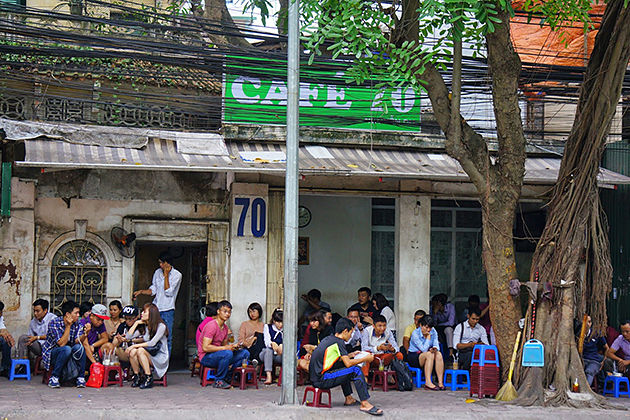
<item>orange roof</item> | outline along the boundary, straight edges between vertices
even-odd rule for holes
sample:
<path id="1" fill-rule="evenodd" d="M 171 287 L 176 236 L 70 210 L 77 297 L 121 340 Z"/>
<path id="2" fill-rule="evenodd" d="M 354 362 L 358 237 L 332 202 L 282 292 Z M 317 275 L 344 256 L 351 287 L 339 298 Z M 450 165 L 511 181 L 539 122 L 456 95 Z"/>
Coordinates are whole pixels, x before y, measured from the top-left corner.
<path id="1" fill-rule="evenodd" d="M 522 62 L 569 66 L 585 66 L 585 35 L 582 25 L 578 22 L 572 24 L 573 27 L 564 28 L 564 35 L 568 41 L 566 47 L 560 38 L 560 31 L 552 31 L 548 25 L 540 27 L 540 19 L 533 18 L 530 23 L 527 23 L 527 17 L 518 13 L 511 21 L 510 27 L 513 44 L 520 57 Z M 586 59 L 590 56 L 606 5 L 602 2 L 595 1 L 591 10 L 594 29 L 586 33 L 587 41 Z M 514 10 L 522 10 L 523 0 L 511 2 Z"/>

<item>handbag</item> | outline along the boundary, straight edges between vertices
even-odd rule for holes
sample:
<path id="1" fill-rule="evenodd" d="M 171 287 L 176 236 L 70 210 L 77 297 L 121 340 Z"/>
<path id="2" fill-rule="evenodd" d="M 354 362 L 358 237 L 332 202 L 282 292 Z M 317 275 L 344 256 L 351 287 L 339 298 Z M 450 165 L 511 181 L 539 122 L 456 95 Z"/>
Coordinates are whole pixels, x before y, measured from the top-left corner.
<path id="1" fill-rule="evenodd" d="M 145 346 L 145 350 L 152 356 L 156 356 L 159 351 L 160 351 L 161 347 L 161 341 L 158 341 L 155 345 L 151 346 Z"/>

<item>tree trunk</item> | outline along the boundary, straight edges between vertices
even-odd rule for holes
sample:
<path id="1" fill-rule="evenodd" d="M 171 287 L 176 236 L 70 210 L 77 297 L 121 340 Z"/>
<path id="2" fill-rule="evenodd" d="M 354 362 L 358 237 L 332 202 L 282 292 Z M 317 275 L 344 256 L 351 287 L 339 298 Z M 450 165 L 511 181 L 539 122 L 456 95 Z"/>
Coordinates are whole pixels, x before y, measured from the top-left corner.
<path id="1" fill-rule="evenodd" d="M 217 27 L 207 28 L 206 35 L 216 44 L 225 46 L 228 45 L 245 48 L 252 47 L 240 33 L 240 31 L 234 22 L 225 3 L 225 0 L 205 0 L 204 18 L 216 22 Z"/>
<path id="2" fill-rule="evenodd" d="M 558 179 L 549 207 L 547 223 L 533 257 L 532 272 L 540 272 L 540 282 L 550 282 L 554 296 L 539 299 L 540 313 L 536 320 L 535 336 L 545 344 L 545 366 L 542 375 L 525 368 L 517 404 L 569 405 L 578 407 L 606 405 L 605 399 L 591 392 L 586 380 L 573 333 L 573 318 L 582 316 L 585 309 L 592 318 L 594 331 L 603 332 L 606 320 L 606 299 L 611 287 L 612 273 L 608 244 L 607 228 L 599 200 L 597 180 L 601 158 L 610 124 L 620 97 L 623 80 L 630 55 L 630 9 L 623 6 L 624 0 L 613 0 L 608 3 L 587 69 L 581 91 L 572 132 L 567 140 Z M 584 400 L 571 399 L 570 388 L 576 377 L 581 391 L 590 399 Z M 544 390 L 550 388 L 554 391 L 548 395 L 544 395 Z M 580 269 L 581 263 L 587 267 L 583 275 Z"/>

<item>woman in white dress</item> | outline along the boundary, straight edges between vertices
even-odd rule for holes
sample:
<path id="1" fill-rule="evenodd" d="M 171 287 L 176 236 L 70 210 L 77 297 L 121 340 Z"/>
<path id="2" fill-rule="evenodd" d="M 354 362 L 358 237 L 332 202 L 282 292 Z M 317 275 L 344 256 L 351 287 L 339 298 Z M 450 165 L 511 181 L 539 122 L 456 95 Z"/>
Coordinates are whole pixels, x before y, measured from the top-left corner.
<path id="1" fill-rule="evenodd" d="M 141 328 L 145 342 L 132 345 L 126 350 L 129 355 L 129 359 L 133 372 L 132 383 L 131 387 L 138 387 L 142 389 L 151 388 L 153 385 L 153 376 L 151 372 L 152 365 L 158 378 L 162 378 L 166 373 L 169 363 L 168 342 L 167 340 L 169 332 L 165 323 L 160 316 L 157 306 L 151 303 L 146 303 L 144 307 L 141 317 L 131 328 L 127 334 L 128 338 L 134 334 L 136 329 Z"/>

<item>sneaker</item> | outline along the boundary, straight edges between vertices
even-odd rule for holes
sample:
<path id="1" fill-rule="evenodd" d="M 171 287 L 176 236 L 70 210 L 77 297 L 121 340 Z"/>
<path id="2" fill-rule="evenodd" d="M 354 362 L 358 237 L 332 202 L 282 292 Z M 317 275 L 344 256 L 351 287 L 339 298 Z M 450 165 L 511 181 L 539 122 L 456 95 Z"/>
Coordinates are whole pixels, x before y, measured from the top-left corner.
<path id="1" fill-rule="evenodd" d="M 84 377 L 78 377 L 76 380 L 76 387 L 79 388 L 85 388 L 86 384 L 86 381 Z"/>
<path id="2" fill-rule="evenodd" d="M 51 388 L 59 388 L 60 386 L 59 378 L 55 376 L 51 376 L 48 382 L 48 386 Z"/>
<path id="3" fill-rule="evenodd" d="M 216 380 L 212 386 L 215 388 L 224 389 L 230 389 L 231 387 L 231 385 L 230 385 L 224 381 L 219 379 L 220 380 Z"/>
<path id="4" fill-rule="evenodd" d="M 254 367 L 256 369 L 259 363 L 257 359 L 253 359 L 251 362 L 253 368 Z"/>

